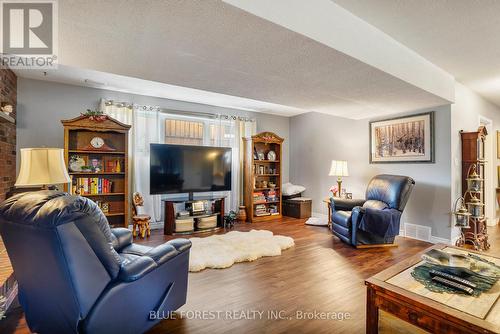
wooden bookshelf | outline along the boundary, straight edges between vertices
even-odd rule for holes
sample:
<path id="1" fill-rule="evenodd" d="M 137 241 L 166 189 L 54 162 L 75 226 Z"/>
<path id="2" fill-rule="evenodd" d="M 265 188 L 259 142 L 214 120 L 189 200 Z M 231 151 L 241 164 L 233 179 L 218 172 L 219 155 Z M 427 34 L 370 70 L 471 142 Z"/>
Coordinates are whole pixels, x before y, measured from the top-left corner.
<path id="1" fill-rule="evenodd" d="M 104 121 L 93 120 L 85 116 L 80 116 L 73 119 L 61 121 L 64 127 L 65 162 L 68 167 L 68 172 L 72 180 L 71 187 L 66 186 L 65 190 L 71 193 L 89 198 L 100 205 L 110 225 L 128 227 L 129 223 L 128 156 L 128 133 L 131 127 L 108 116 Z M 77 159 L 84 159 L 86 170 L 74 170 L 74 164 L 69 163 Z M 94 147 L 90 142 L 97 137 L 101 138 L 105 143 L 99 148 Z"/>
<path id="2" fill-rule="evenodd" d="M 271 132 L 264 132 L 248 138 L 243 138 L 244 148 L 244 202 L 247 212 L 248 221 L 251 222 L 271 220 L 282 217 L 281 180 L 281 168 L 283 138 Z M 275 151 L 275 160 L 269 159 L 269 151 Z M 275 187 L 271 187 L 269 183 L 274 183 Z"/>

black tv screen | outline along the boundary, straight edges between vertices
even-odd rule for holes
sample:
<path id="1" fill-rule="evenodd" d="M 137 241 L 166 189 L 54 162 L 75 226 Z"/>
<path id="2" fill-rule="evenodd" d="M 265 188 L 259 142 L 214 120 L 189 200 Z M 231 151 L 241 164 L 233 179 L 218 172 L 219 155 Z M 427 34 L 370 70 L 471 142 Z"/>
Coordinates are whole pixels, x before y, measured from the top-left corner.
<path id="1" fill-rule="evenodd" d="M 231 148 L 162 144 L 150 144 L 150 194 L 157 194 L 187 193 L 198 192 L 225 191 L 231 190 L 231 169 L 232 153 Z"/>

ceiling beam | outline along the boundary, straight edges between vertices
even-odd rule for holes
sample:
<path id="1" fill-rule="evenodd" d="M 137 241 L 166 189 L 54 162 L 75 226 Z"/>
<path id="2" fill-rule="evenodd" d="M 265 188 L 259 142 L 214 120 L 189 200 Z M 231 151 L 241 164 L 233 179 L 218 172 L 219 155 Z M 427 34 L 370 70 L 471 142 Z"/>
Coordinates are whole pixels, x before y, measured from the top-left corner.
<path id="1" fill-rule="evenodd" d="M 419 88 L 442 98 L 450 102 L 454 102 L 454 77 L 415 52 L 338 5 L 331 0 L 272 0 L 223 0 L 224 2 L 310 38 L 374 67 Z"/>

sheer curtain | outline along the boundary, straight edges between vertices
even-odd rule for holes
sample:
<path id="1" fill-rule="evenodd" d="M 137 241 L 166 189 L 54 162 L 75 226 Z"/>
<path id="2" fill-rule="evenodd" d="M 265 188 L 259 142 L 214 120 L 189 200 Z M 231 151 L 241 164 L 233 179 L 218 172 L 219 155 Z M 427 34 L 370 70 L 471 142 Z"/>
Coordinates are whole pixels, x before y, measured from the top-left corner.
<path id="1" fill-rule="evenodd" d="M 101 99 L 100 104 L 99 110 L 103 111 L 104 113 L 117 120 L 121 122 L 129 125 L 133 125 L 133 109 L 132 105 L 126 102 L 117 102 L 110 100 Z"/>
<path id="2" fill-rule="evenodd" d="M 150 143 L 163 143 L 159 117 L 160 107 L 154 106 L 134 105 L 133 112 L 134 148 L 133 153 L 134 157 L 133 190 L 142 193 L 144 200 L 144 211 L 151 215 L 153 222 L 158 222 L 162 220 L 162 216 L 161 195 L 150 195 L 150 175 L 149 171 L 150 159 Z"/>
<path id="3" fill-rule="evenodd" d="M 238 205 L 243 205 L 244 192 L 243 181 L 243 168 L 244 170 L 243 161 L 244 157 L 243 144 L 243 138 L 249 138 L 257 133 L 257 125 L 255 120 L 244 118 L 240 118 L 238 121 L 238 134 L 237 138 L 239 139 L 239 151 L 237 156 L 233 154 L 233 166 L 238 166 L 239 172 L 238 177 L 233 184 L 238 184 L 238 190 L 237 194 L 239 194 L 239 201 Z"/>

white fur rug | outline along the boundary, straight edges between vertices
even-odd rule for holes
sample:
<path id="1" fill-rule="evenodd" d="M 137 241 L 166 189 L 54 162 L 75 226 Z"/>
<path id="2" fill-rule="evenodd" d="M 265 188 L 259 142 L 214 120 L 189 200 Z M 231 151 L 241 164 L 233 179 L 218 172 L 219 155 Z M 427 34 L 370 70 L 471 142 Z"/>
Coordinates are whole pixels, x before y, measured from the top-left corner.
<path id="1" fill-rule="evenodd" d="M 294 240 L 290 237 L 275 235 L 270 231 L 264 230 L 252 230 L 249 232 L 232 231 L 222 235 L 215 235 L 203 238 L 191 238 L 192 245 L 189 263 L 189 272 L 195 272 L 200 271 L 206 268 L 218 268 L 218 269 L 231 267 L 234 263 L 248 261 L 253 261 L 261 257 L 268 256 L 277 256 L 281 255 L 281 251 L 289 248 L 294 245 Z"/>

